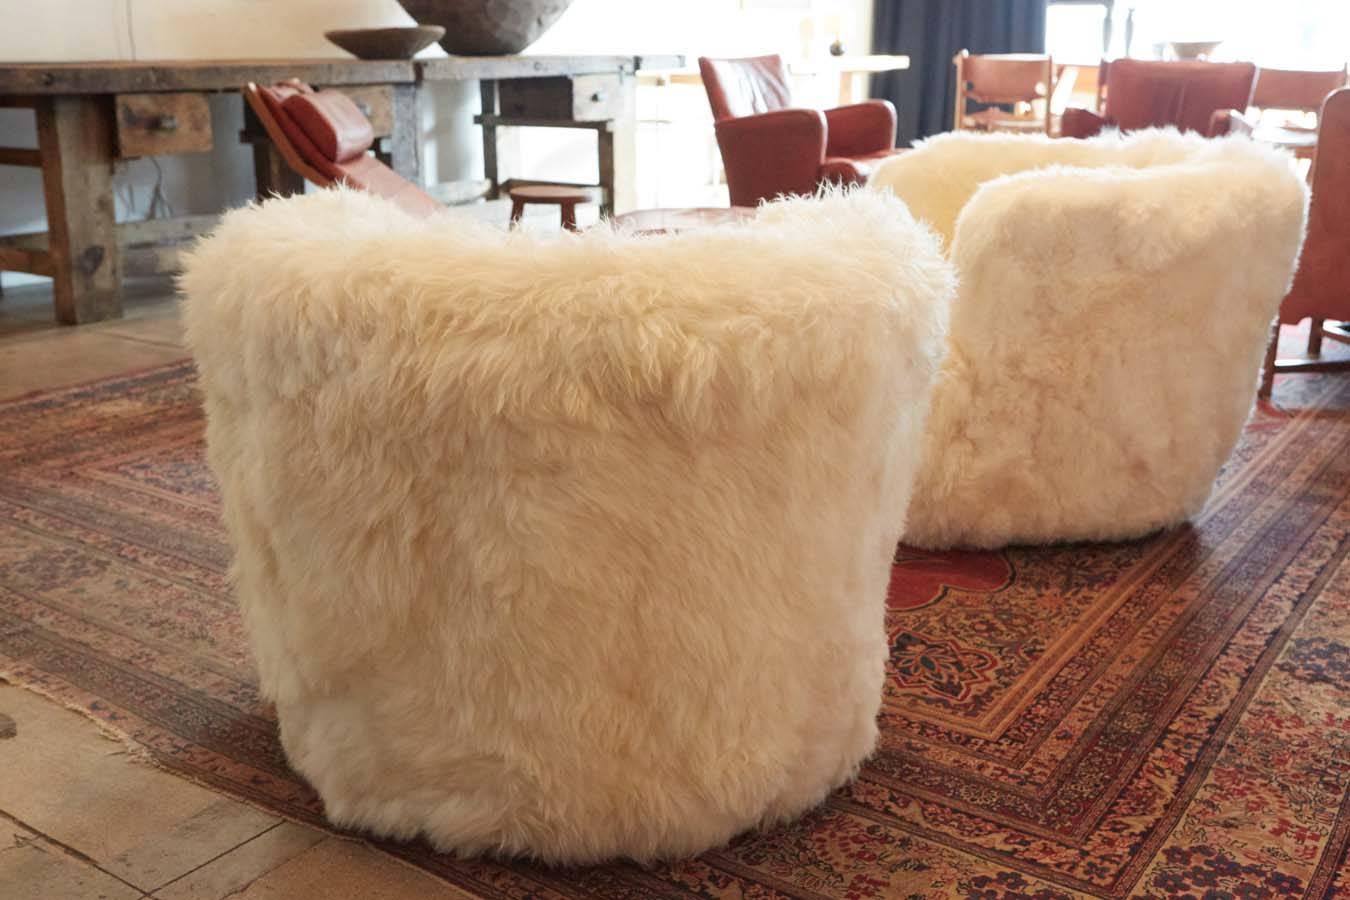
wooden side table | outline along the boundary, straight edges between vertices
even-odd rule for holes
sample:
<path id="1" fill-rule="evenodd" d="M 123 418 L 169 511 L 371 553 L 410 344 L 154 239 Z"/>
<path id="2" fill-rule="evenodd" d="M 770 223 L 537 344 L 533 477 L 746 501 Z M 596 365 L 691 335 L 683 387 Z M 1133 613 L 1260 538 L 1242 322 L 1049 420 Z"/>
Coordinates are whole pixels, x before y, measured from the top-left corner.
<path id="1" fill-rule="evenodd" d="M 576 207 L 578 203 L 586 203 L 592 200 L 591 194 L 583 188 L 557 185 L 522 185 L 509 188 L 508 193 L 512 201 L 510 220 L 512 227 L 516 227 L 523 215 L 525 206 L 531 204 L 556 205 L 560 207 L 562 228 L 573 232 L 578 231 L 576 219 Z"/>

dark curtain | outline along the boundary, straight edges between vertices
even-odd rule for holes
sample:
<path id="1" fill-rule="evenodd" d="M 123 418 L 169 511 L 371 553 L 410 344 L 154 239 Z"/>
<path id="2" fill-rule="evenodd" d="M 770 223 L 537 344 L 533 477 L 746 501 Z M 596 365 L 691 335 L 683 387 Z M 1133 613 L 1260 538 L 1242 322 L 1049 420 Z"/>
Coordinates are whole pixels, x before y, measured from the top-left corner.
<path id="1" fill-rule="evenodd" d="M 873 23 L 873 48 L 876 53 L 909 55 L 911 61 L 909 70 L 881 74 L 873 77 L 872 96 L 890 100 L 896 107 L 898 115 L 898 147 L 918 139 L 951 129 L 954 112 L 955 84 L 953 58 L 962 48 L 974 53 L 1044 52 L 1047 0 L 875 0 Z"/>

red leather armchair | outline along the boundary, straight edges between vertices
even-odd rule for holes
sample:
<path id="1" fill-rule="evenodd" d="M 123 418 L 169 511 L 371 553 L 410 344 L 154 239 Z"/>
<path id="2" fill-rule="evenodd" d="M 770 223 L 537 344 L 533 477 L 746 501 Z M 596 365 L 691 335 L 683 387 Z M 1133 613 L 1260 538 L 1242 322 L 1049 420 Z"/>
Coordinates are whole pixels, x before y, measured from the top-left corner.
<path id="1" fill-rule="evenodd" d="M 793 107 L 786 69 L 780 56 L 775 55 L 742 59 L 699 59 L 700 70 L 715 120 L 715 128 L 733 206 L 753 206 L 782 194 L 809 194 L 821 183 L 857 184 L 865 182 L 874 164 L 895 152 L 896 114 L 891 103 L 879 99 L 823 111 Z"/>
<path id="2" fill-rule="evenodd" d="M 1065 110 L 1061 122 L 1061 135 L 1072 138 L 1089 138 L 1108 127 L 1129 131 L 1152 127 L 1173 126 L 1181 130 L 1208 134 L 1212 115 L 1219 110 L 1246 109 L 1251 98 L 1259 69 L 1252 63 L 1217 63 L 1198 61 L 1150 61 L 1125 58 L 1103 63 L 1100 74 L 1106 85 L 1106 97 L 1100 114 L 1076 107 Z"/>

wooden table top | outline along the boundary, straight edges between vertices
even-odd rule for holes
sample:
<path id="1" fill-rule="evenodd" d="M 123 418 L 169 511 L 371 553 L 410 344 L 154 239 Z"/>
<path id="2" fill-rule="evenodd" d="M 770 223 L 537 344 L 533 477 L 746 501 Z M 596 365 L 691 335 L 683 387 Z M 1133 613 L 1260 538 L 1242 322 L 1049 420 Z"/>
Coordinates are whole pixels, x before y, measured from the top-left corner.
<path id="1" fill-rule="evenodd" d="M 1258 125 L 1253 131 L 1251 136 L 1253 140 L 1270 144 L 1284 149 L 1301 150 L 1315 148 L 1318 141 L 1317 130 L 1272 126 L 1264 126 Z"/>
<path id="2" fill-rule="evenodd" d="M 184 60 L 115 61 L 104 62 L 0 64 L 0 94 L 20 95 L 89 94 L 187 91 L 234 91 L 248 81 L 274 82 L 297 77 L 314 84 L 329 85 L 380 83 L 413 83 L 416 77 L 413 62 L 390 60 L 367 61 L 348 58 L 328 59 Z"/>
<path id="3" fill-rule="evenodd" d="M 615 72 L 630 74 L 640 69 L 655 69 L 677 68 L 684 65 L 684 57 L 677 55 L 519 55 L 479 57 L 456 56 L 414 60 L 420 79 L 432 81 L 446 80 L 501 79 L 608 73 Z"/>
<path id="4" fill-rule="evenodd" d="M 0 63 L 0 95 L 104 94 L 185 91 L 232 91 L 250 81 L 271 83 L 293 78 L 323 86 L 383 83 L 411 83 L 422 80 L 463 80 L 521 78 L 614 72 L 632 73 L 641 68 L 683 66 L 684 57 L 669 55 L 646 57 L 634 55 L 547 56 L 450 57 L 413 60 L 359 60 L 351 58 L 313 59 L 184 60 L 28 63 Z"/>
<path id="5" fill-rule="evenodd" d="M 875 55 L 831 57 L 825 56 L 808 60 L 787 60 L 787 68 L 790 75 L 869 74 L 906 70 L 911 66 L 911 60 L 907 55 L 879 54 Z M 661 84 L 703 84 L 698 68 L 688 68 L 682 64 L 662 66 L 648 64 L 644 68 L 651 70 L 645 75 L 650 81 Z"/>

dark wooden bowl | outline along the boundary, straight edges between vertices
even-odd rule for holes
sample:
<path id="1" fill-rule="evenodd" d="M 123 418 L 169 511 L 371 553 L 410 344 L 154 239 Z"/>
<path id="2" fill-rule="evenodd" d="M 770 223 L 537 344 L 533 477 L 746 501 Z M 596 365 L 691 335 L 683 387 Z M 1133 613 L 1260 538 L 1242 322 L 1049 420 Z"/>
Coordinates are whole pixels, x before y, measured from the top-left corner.
<path id="1" fill-rule="evenodd" d="M 507 55 L 519 53 L 537 40 L 569 6 L 572 0 L 400 0 L 400 4 L 416 21 L 441 25 L 448 31 L 440 45 L 451 55 L 478 56 Z"/>
<path id="2" fill-rule="evenodd" d="M 442 38 L 445 33 L 444 27 L 433 25 L 420 25 L 416 26 L 336 30 L 325 31 L 325 37 L 332 43 L 361 59 L 375 60 L 384 59 L 411 59 L 421 50 Z"/>

